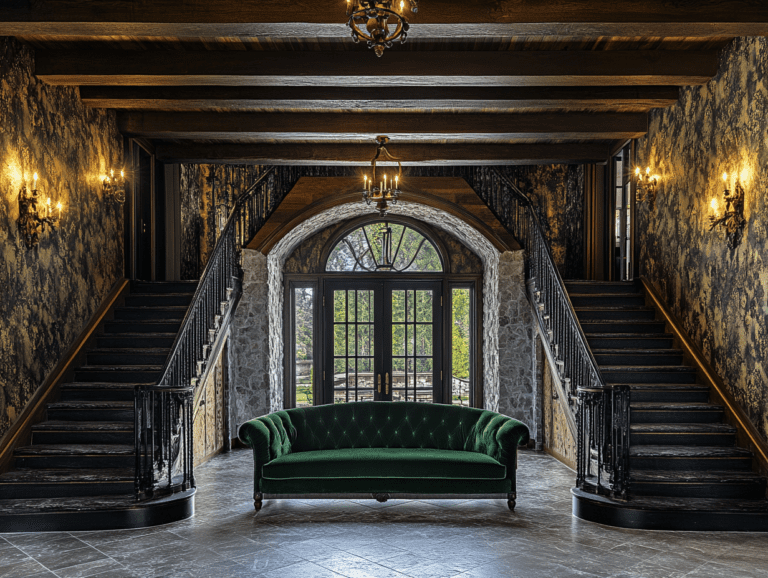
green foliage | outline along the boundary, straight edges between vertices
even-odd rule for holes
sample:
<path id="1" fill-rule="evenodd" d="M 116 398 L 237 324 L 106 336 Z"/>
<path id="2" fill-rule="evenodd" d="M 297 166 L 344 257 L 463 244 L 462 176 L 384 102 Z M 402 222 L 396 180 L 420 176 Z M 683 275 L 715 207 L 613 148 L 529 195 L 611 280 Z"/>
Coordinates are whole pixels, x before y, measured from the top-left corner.
<path id="1" fill-rule="evenodd" d="M 452 373 L 454 377 L 465 380 L 469 378 L 470 360 L 470 293 L 469 289 L 454 289 L 452 293 L 452 339 L 453 343 L 452 368 Z"/>

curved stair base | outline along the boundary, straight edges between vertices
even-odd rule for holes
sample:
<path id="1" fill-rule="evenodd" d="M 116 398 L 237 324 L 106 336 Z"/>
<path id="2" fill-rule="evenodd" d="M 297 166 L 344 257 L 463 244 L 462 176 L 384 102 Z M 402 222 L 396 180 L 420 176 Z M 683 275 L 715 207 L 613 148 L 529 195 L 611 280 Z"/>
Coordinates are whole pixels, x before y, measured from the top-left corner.
<path id="1" fill-rule="evenodd" d="M 626 502 L 572 488 L 572 511 L 574 516 L 580 519 L 605 525 L 631 529 L 682 531 L 717 531 L 768 532 L 768 506 L 765 501 L 698 498 L 663 499 L 647 497 L 638 497 Z"/>
<path id="2" fill-rule="evenodd" d="M 84 531 L 141 528 L 174 522 L 191 517 L 194 513 L 194 502 L 195 488 L 187 491 L 155 499 L 138 502 L 132 496 L 93 496 L 64 498 L 0 500 L 0 532 Z"/>

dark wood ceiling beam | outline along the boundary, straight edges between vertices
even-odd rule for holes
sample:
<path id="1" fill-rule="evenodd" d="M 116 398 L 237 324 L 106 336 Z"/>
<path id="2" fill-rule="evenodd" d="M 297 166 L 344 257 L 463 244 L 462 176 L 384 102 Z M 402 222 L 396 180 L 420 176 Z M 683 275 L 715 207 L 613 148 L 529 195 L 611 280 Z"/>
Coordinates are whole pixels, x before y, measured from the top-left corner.
<path id="1" fill-rule="evenodd" d="M 156 143 L 156 153 L 158 160 L 165 162 L 199 163 L 321 165 L 346 165 L 369 166 L 375 149 L 373 144 L 367 148 L 354 144 L 295 144 L 291 145 L 210 143 L 161 143 Z M 609 147 L 605 144 L 499 144 L 417 145 L 392 143 L 388 148 L 393 155 L 401 159 L 404 165 L 514 165 L 604 162 L 609 156 Z"/>
<path id="2" fill-rule="evenodd" d="M 567 108 L 606 109 L 628 106 L 647 109 L 670 106 L 677 102 L 679 95 L 678 87 L 651 86 L 645 87 L 435 87 L 428 86 L 400 87 L 219 87 L 197 86 L 162 87 L 83 86 L 80 90 L 81 99 L 87 105 L 100 108 L 133 109 L 195 110 L 204 108 L 302 110 L 352 109 L 373 110 L 404 109 L 468 109 Z"/>
<path id="3" fill-rule="evenodd" d="M 414 113 L 228 113 L 206 112 L 122 112 L 118 114 L 118 128 L 125 135 L 167 139 L 212 139 L 237 140 L 366 142 L 378 135 L 387 134 L 395 141 L 408 142 L 430 141 L 481 142 L 485 140 L 508 141 L 514 139 L 562 139 L 567 140 L 637 138 L 647 132 L 647 113 L 507 113 L 490 114 L 468 113 L 457 114 L 441 113 L 424 114 Z"/>
<path id="4" fill-rule="evenodd" d="M 513 51 L 504 52 L 458 51 L 390 52 L 380 59 L 366 52 L 234 51 L 201 51 L 192 53 L 176 51 L 85 51 L 37 50 L 35 61 L 35 75 L 49 84 L 72 85 L 145 85 L 314 86 L 369 86 L 373 83 L 383 86 L 625 86 L 648 85 L 693 85 L 705 83 L 716 74 L 718 67 L 717 53 L 713 51 Z"/>
<path id="5" fill-rule="evenodd" d="M 513 0 L 481 0 L 473 2 L 457 2 L 453 0 L 432 0 L 421 3 L 419 14 L 410 14 L 412 37 L 459 37 L 463 38 L 497 36 L 664 36 L 687 37 L 768 35 L 768 6 L 763 2 L 751 0 L 717 0 L 706 2 L 671 2 L 667 0 L 628 0 L 618 3 L 612 0 L 551 0 L 532 2 Z M 108 2 L 94 2 L 90 0 L 60 0 L 44 2 L 13 0 L 0 7 L 0 35 L 152 36 L 195 37 L 258 36 L 281 37 L 347 37 L 343 2 L 321 5 L 312 0 L 241 2 L 225 0 L 190 0 L 180 3 L 176 0 L 112 0 Z"/>

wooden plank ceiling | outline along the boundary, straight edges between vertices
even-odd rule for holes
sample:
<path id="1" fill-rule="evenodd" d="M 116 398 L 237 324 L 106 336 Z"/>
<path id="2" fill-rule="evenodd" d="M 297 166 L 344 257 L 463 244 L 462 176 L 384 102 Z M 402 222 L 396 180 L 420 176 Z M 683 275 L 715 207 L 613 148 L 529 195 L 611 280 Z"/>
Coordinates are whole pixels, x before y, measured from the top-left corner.
<path id="1" fill-rule="evenodd" d="M 49 84 L 79 86 L 84 103 L 92 107 L 116 109 L 121 132 L 153 141 L 159 159 L 169 162 L 243 162 L 297 164 L 368 164 L 375 149 L 373 137 L 386 133 L 392 140 L 388 150 L 407 164 L 509 164 L 603 162 L 618 144 L 646 133 L 649 110 L 674 104 L 681 86 L 704 84 L 718 72 L 718 51 L 735 36 L 768 35 L 768 3 L 754 0 L 691 2 L 660 0 L 545 0 L 537 2 L 514 0 L 420 0 L 420 12 L 408 15 L 412 26 L 406 43 L 387 49 L 381 59 L 349 37 L 344 2 L 195 0 L 111 0 L 105 3 L 82 0 L 14 0 L 0 4 L 0 35 L 15 36 L 35 49 L 36 75 Z"/>

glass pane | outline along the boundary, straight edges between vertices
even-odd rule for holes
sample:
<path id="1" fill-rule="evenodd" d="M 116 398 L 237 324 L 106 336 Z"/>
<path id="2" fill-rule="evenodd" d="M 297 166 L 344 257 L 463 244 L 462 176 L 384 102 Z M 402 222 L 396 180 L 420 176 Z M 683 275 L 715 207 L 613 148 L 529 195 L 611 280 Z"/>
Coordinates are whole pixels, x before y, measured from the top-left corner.
<path id="1" fill-rule="evenodd" d="M 345 321 L 346 297 L 346 291 L 342 290 L 335 290 L 333 294 L 334 317 L 334 321 L 341 322 Z"/>
<path id="2" fill-rule="evenodd" d="M 392 329 L 392 354 L 400 356 L 405 355 L 405 325 L 399 324 L 393 324 Z"/>
<path id="3" fill-rule="evenodd" d="M 347 291 L 347 308 L 348 314 L 347 321 L 352 322 L 356 320 L 356 291 Z"/>
<path id="4" fill-rule="evenodd" d="M 392 290 L 392 320 L 396 322 L 401 322 L 405 321 L 405 290 Z"/>
<path id="5" fill-rule="evenodd" d="M 347 328 L 348 345 L 349 349 L 348 348 L 347 354 L 353 356 L 357 354 L 356 345 L 357 340 L 356 337 L 356 325 L 348 325 Z"/>
<path id="6" fill-rule="evenodd" d="M 357 320 L 363 322 L 369 322 L 373 321 L 372 315 L 373 291 L 371 290 L 357 290 Z"/>
<path id="7" fill-rule="evenodd" d="M 414 322 L 415 306 L 415 292 L 412 290 L 406 290 L 406 320 L 410 322 Z"/>
<path id="8" fill-rule="evenodd" d="M 339 356 L 344 356 L 347 354 L 346 333 L 346 326 L 342 324 L 334 324 L 334 340 L 333 347 L 334 355 Z"/>
<path id="9" fill-rule="evenodd" d="M 470 398 L 470 288 L 454 288 L 451 295 L 452 313 L 452 369 L 451 373 L 452 403 L 458 405 L 469 406 Z"/>
<path id="10" fill-rule="evenodd" d="M 433 326 L 430 324 L 419 324 L 415 326 L 416 330 L 415 345 L 416 351 L 416 355 L 423 356 L 432 356 L 433 352 L 432 342 L 433 336 Z"/>
<path id="11" fill-rule="evenodd" d="M 415 342 L 415 334 L 413 325 L 406 325 L 406 354 L 410 356 L 415 354 L 414 348 Z"/>
<path id="12" fill-rule="evenodd" d="M 432 322 L 433 304 L 433 292 L 430 290 L 418 290 L 416 293 L 416 308 L 417 312 L 416 321 L 421 322 Z"/>
<path id="13" fill-rule="evenodd" d="M 430 242 L 425 242 L 422 246 L 413 263 L 407 270 L 410 271 L 423 271 L 438 272 L 442 271 L 442 267 L 438 253 L 434 246 Z"/>
<path id="14" fill-rule="evenodd" d="M 371 331 L 372 327 L 368 325 L 361 325 L 357 327 L 357 354 L 362 356 L 371 354 L 370 348 L 371 338 Z"/>
<path id="15" fill-rule="evenodd" d="M 296 407 L 305 407 L 313 405 L 314 362 L 313 355 L 313 316 L 314 288 L 294 288 L 294 320 L 295 382 L 296 397 L 294 401 Z"/>

